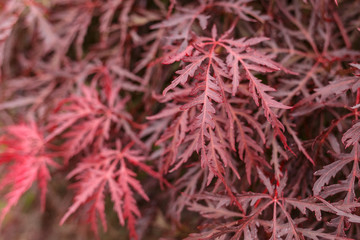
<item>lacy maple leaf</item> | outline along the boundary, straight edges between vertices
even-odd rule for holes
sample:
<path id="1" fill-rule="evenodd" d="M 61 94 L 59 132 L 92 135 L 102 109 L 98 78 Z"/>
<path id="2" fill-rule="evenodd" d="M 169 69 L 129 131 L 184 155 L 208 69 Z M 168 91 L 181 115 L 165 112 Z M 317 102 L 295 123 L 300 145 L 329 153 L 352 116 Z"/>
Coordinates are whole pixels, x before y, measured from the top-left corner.
<path id="1" fill-rule="evenodd" d="M 37 181 L 41 192 L 40 194 L 41 206 L 43 212 L 45 209 L 45 205 L 47 188 L 47 184 L 51 177 L 48 167 L 60 167 L 52 158 L 52 154 L 48 152 L 47 144 L 41 131 L 37 127 L 33 121 L 30 125 L 21 124 L 6 127 L 6 134 L 0 140 L 0 144 L 4 144 L 5 148 L 0 154 L 0 164 L 6 168 L 6 173 L 2 178 L 0 182 L 0 189 L 10 186 L 9 192 L 6 194 L 5 198 L 7 202 L 6 206 L 1 210 L 0 219 L 0 223 L 2 222 L 5 216 L 13 206 L 17 204 L 21 196 L 30 189 L 33 183 Z"/>

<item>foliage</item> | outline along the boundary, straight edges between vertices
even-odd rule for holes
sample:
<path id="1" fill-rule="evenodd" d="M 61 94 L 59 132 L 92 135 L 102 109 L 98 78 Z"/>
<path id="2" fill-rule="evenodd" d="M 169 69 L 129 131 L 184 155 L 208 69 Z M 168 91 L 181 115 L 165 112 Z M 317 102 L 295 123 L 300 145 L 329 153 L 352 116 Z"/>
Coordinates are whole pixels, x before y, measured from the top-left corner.
<path id="1" fill-rule="evenodd" d="M 0 188 L 5 205 L 1 210 L 0 219 L 5 236 L 16 221 L 15 206 L 20 205 L 27 192 L 37 192 L 32 186 L 37 182 L 42 213 L 54 212 L 56 221 L 61 225 L 88 223 L 97 238 L 106 239 L 106 231 L 117 231 L 119 236 L 134 239 L 314 239 L 357 239 L 360 234 L 359 198 L 360 162 L 360 44 L 360 1 L 300 0 L 285 1 L 219 0 L 178 1 L 114 0 L 95 1 L 90 0 L 9 0 L 0 2 Z M 156 232 L 159 217 L 171 222 Z M 53 178 L 60 179 L 73 190 L 63 190 Z M 129 232 L 118 231 L 119 225 L 126 226 Z"/>

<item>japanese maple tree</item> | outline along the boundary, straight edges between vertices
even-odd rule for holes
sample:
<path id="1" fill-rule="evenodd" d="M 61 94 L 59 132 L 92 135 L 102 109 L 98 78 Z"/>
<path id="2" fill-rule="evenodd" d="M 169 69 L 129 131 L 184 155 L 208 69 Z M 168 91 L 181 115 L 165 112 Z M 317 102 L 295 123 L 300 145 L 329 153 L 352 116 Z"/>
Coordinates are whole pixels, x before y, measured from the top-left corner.
<path id="1" fill-rule="evenodd" d="M 160 239 L 360 239 L 360 205 L 359 201 L 360 161 L 360 1 L 308 0 L 195 0 L 2 0 L 0 4 L 0 230 L 5 238 L 18 239 L 27 231 L 30 216 L 32 230 L 29 239 Z"/>

